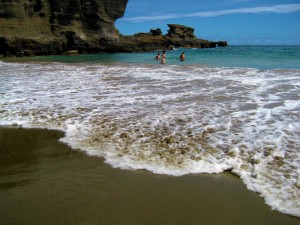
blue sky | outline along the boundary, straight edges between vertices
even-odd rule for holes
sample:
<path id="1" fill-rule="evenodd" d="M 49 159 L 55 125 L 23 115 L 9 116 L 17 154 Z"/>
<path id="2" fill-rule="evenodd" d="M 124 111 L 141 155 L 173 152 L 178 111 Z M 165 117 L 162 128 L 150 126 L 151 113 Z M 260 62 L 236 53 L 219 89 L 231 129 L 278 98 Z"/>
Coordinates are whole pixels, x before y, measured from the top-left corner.
<path id="1" fill-rule="evenodd" d="M 129 0 L 125 14 L 123 18 L 117 20 L 115 24 L 121 34 L 130 35 L 140 32 L 148 32 L 153 28 L 161 28 L 165 35 L 168 29 L 167 23 L 176 24 L 181 24 L 195 28 L 195 35 L 199 38 L 216 41 L 221 40 L 226 40 L 230 45 L 247 44 L 273 44 L 277 45 L 282 44 L 295 44 L 300 45 L 300 0 L 202 0 Z"/>

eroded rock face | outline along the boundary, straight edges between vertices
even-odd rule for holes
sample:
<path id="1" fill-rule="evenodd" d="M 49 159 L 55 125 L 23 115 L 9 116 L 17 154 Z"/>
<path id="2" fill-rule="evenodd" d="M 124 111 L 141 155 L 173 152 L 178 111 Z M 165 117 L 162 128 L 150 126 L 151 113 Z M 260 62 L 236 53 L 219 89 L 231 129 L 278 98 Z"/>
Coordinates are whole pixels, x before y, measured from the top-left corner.
<path id="1" fill-rule="evenodd" d="M 39 0 L 27 1 L 29 0 L 0 0 L 0 24 L 1 36 L 5 36 L 9 35 L 23 37 L 34 37 L 38 35 L 45 34 L 50 34 L 50 28 L 49 24 L 50 10 L 49 5 Z"/>
<path id="2" fill-rule="evenodd" d="M 6 39 L 1 41 L 5 46 L 11 44 L 15 38 L 23 39 L 23 42 L 32 42 L 33 39 L 36 45 L 46 45 L 54 39 L 61 38 L 58 44 L 65 43 L 60 47 L 64 50 L 69 50 L 64 48 L 70 47 L 75 49 L 78 43 L 80 48 L 90 47 L 94 49 L 97 44 L 101 46 L 100 39 L 106 39 L 111 40 L 119 38 L 119 33 L 114 24 L 117 19 L 123 16 L 125 11 L 128 0 L 0 0 L 0 36 Z M 0 53 L 4 55 L 9 54 L 16 54 L 1 46 Z M 24 49 L 18 49 L 20 41 L 14 46 L 16 51 L 22 52 Z M 34 47 L 31 48 L 37 54 L 45 54 Z"/>
<path id="3" fill-rule="evenodd" d="M 0 16 L 1 20 L 0 25 L 1 31 L 1 35 L 27 36 L 30 37 L 43 35 L 47 34 L 60 35 L 62 31 L 72 31 L 80 35 L 92 36 L 96 34 L 101 36 L 118 35 L 118 33 L 114 25 L 115 20 L 123 16 L 125 11 L 128 0 L 0 0 Z"/>
<path id="4" fill-rule="evenodd" d="M 167 36 L 176 39 L 192 40 L 196 40 L 197 39 L 195 35 L 194 34 L 194 29 L 190 27 L 182 25 L 176 24 L 167 24 L 169 27 L 170 28 L 168 32 Z"/>
<path id="5" fill-rule="evenodd" d="M 119 18 L 123 16 L 125 11 L 128 0 L 48 0 L 51 11 L 50 22 L 52 31 L 58 34 L 62 31 L 71 31 L 76 32 L 79 36 L 81 35 L 92 36 L 96 35 L 104 37 L 118 37 L 119 34 L 114 25 L 114 22 Z"/>

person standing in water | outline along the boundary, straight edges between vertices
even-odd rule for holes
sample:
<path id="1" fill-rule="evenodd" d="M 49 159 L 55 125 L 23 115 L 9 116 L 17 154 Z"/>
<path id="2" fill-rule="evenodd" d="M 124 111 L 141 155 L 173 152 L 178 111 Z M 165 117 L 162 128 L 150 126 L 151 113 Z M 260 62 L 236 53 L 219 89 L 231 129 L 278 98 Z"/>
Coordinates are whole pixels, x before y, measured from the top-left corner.
<path id="1" fill-rule="evenodd" d="M 181 60 L 179 61 L 184 61 L 185 60 L 185 56 L 183 51 L 179 58 Z"/>
<path id="2" fill-rule="evenodd" d="M 155 57 L 154 59 L 158 61 L 159 59 L 160 61 L 161 56 L 160 58 L 160 53 L 158 53 Z"/>
<path id="3" fill-rule="evenodd" d="M 161 64 L 165 64 L 166 62 L 166 55 L 165 51 L 163 51 L 161 59 Z"/>

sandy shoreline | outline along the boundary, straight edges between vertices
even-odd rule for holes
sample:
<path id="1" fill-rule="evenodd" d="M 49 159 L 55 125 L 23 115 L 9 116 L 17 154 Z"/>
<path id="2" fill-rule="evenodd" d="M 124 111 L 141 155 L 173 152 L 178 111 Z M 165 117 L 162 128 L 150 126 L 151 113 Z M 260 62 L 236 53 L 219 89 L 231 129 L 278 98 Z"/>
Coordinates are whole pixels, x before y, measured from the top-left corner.
<path id="1" fill-rule="evenodd" d="M 81 152 L 73 150 L 57 140 L 64 136 L 61 132 L 50 130 L 14 128 L 0 128 L 0 212 L 1 224 L 116 224 L 126 224 L 135 225 L 148 224 L 163 225 L 218 224 L 261 225 L 265 224 L 280 225 L 300 224 L 300 219 L 279 213 L 270 209 L 257 194 L 247 190 L 245 186 L 239 178 L 227 172 L 222 174 L 210 175 L 202 174 L 177 177 L 157 175 L 144 171 L 126 171 L 115 169 L 104 163 L 102 159 L 88 156 Z"/>

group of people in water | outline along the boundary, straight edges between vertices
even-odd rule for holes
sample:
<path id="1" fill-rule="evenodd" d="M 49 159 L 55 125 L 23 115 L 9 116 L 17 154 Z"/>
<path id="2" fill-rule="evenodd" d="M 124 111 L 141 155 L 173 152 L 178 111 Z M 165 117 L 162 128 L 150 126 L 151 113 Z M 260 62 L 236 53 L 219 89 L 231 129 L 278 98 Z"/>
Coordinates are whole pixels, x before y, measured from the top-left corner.
<path id="1" fill-rule="evenodd" d="M 161 64 L 165 64 L 166 62 L 166 52 L 164 51 L 163 51 L 161 56 L 160 53 L 157 54 L 154 59 L 161 62 Z M 182 61 L 186 60 L 185 59 L 185 55 L 183 51 L 179 57 L 179 60 Z"/>

